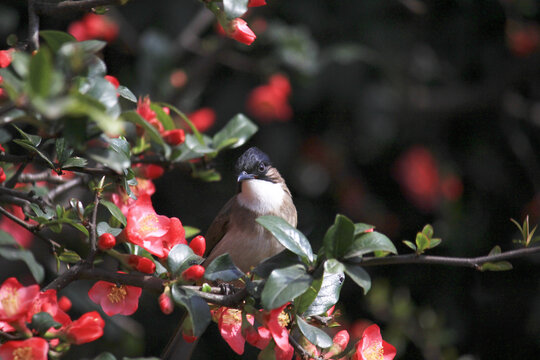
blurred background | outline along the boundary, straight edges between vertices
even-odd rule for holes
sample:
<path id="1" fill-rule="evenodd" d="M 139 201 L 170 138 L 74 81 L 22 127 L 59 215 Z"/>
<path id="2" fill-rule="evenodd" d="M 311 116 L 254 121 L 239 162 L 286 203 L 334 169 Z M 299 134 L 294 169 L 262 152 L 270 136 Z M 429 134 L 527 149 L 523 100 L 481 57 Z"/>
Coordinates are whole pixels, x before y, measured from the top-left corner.
<path id="1" fill-rule="evenodd" d="M 372 224 L 393 240 L 400 253 L 410 252 L 401 240 L 412 240 L 427 222 L 433 224 L 436 236 L 444 240 L 432 254 L 465 257 L 485 255 L 496 245 L 510 251 L 519 235 L 510 218 L 522 222 L 527 214 L 534 225 L 540 220 L 540 6 L 536 0 L 365 0 L 361 1 L 267 0 L 268 6 L 254 8 L 244 17 L 258 37 L 250 47 L 219 35 L 213 15 L 198 1 L 157 1 L 139 0 L 108 10 L 106 23 L 93 24 L 105 32 L 99 36 L 110 42 L 103 55 L 110 73 L 139 96 L 150 95 L 152 100 L 170 102 L 187 113 L 206 109 L 197 126 L 212 135 L 237 113 L 244 112 L 261 127 L 250 143 L 267 152 L 289 184 L 299 213 L 299 229 L 307 235 L 316 251 L 338 212 L 356 221 Z M 502 359 L 535 358 L 540 350 L 540 258 L 532 257 L 513 261 L 514 271 L 481 273 L 470 269 L 423 265 L 398 265 L 368 269 L 374 284 L 368 295 L 348 280 L 341 293 L 341 323 L 359 337 L 367 323 L 380 324 L 384 338 L 398 348 L 398 359 Z M 237 191 L 232 166 L 247 146 L 220 155 L 213 165 L 222 175 L 222 181 L 205 183 L 177 169 L 157 180 L 153 202 L 159 214 L 179 217 L 184 224 L 205 230 L 222 206 Z M 158 355 L 176 327 L 181 312 L 166 316 L 160 313 L 154 294 L 145 294 L 135 316 L 107 318 L 106 335 L 98 341 L 74 348 L 68 356 L 73 359 L 95 356 L 106 349 L 122 356 Z M 27 21 L 25 2 L 5 0 L 0 5 L 0 49 L 8 48 L 4 40 L 11 34 L 25 40 Z M 257 111 L 255 90 L 268 85 L 274 74 L 286 75 L 292 87 L 289 95 L 276 100 L 270 97 L 267 111 Z M 194 354 L 195 358 L 238 358 L 219 337 L 216 327 L 211 325 Z M 66 16 L 41 17 L 41 28 L 77 32 L 77 24 L 93 22 L 80 13 Z M 86 297 L 90 283 L 80 281 L 63 290 L 81 313 L 98 307 Z M 243 358 L 255 358 L 258 351 L 247 351 Z"/>

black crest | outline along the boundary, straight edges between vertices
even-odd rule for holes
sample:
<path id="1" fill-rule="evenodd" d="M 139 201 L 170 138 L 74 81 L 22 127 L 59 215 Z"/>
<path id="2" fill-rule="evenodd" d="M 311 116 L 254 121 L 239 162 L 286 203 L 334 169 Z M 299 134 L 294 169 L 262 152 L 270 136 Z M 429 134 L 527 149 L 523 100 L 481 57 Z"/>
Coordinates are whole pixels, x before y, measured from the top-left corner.
<path id="1" fill-rule="evenodd" d="M 258 169 L 260 169 L 262 163 L 267 169 L 271 164 L 270 160 L 267 154 L 266 154 L 256 147 L 251 147 L 243 153 L 237 161 L 235 167 L 236 171 L 238 174 L 244 171 L 248 173 L 252 174 L 256 173 Z"/>

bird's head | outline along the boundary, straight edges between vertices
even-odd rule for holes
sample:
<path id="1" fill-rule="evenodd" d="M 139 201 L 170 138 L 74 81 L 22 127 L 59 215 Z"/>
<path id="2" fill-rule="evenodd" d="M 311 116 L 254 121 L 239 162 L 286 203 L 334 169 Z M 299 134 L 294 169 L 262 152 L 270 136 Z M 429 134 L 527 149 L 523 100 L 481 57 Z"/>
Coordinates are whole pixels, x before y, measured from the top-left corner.
<path id="1" fill-rule="evenodd" d="M 272 166 L 269 156 L 256 147 L 251 147 L 241 155 L 236 164 L 237 180 L 240 183 L 247 180 L 260 180 L 275 183 L 284 182 L 278 171 Z"/>

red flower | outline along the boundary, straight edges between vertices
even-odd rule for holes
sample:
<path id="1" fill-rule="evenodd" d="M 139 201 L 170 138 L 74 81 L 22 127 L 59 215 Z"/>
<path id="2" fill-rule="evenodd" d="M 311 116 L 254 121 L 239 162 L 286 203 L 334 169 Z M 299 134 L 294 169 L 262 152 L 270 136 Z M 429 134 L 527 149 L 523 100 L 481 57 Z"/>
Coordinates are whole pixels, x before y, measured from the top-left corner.
<path id="1" fill-rule="evenodd" d="M 67 314 L 59 306 L 57 299 L 57 293 L 55 289 L 51 289 L 41 292 L 35 297 L 33 301 L 32 306 L 29 310 L 26 315 L 26 321 L 31 322 L 33 315 L 41 312 L 45 312 L 51 315 L 55 321 L 65 325 L 71 322 L 71 320 Z"/>
<path id="2" fill-rule="evenodd" d="M 452 201 L 456 201 L 462 196 L 463 192 L 463 184 L 460 178 L 456 175 L 452 174 L 444 178 L 441 182 L 441 193 L 447 200 Z"/>
<path id="3" fill-rule="evenodd" d="M 151 102 L 148 96 L 143 98 L 139 98 L 137 105 L 136 111 L 149 123 L 154 127 L 161 133 L 165 130 L 162 124 L 158 119 L 156 113 L 150 108 Z"/>
<path id="4" fill-rule="evenodd" d="M 288 102 L 291 91 L 290 81 L 283 75 L 278 74 L 271 77 L 268 84 L 262 85 L 252 90 L 248 97 L 246 105 L 248 112 L 263 122 L 269 122 L 274 120 L 283 121 L 289 120 L 292 116 L 292 110 Z"/>
<path id="5" fill-rule="evenodd" d="M 105 313 L 110 316 L 118 314 L 125 315 L 131 315 L 137 310 L 139 298 L 142 292 L 142 289 L 138 287 L 126 285 L 118 285 L 104 281 L 97 281 L 89 291 L 88 294 L 91 300 L 100 305 Z"/>
<path id="6" fill-rule="evenodd" d="M 165 172 L 164 168 L 158 165 L 152 164 L 144 164 L 138 163 L 133 166 L 133 170 L 135 171 L 137 176 L 144 177 L 142 178 L 153 180 L 158 178 L 162 176 Z"/>
<path id="7" fill-rule="evenodd" d="M 197 256 L 203 256 L 205 252 L 206 248 L 206 241 L 204 237 L 200 235 L 198 235 L 190 241 L 189 246 Z"/>
<path id="8" fill-rule="evenodd" d="M 116 77 L 109 75 L 105 75 L 104 78 L 108 81 L 117 89 L 118 89 L 119 85 L 120 85 L 118 79 Z"/>
<path id="9" fill-rule="evenodd" d="M 231 38 L 241 43 L 248 45 L 252 44 L 256 38 L 256 36 L 246 23 L 246 21 L 240 18 L 235 18 L 237 19 L 232 20 L 227 28 L 226 35 Z"/>
<path id="10" fill-rule="evenodd" d="M 25 317 L 32 307 L 34 299 L 39 293 L 39 285 L 32 285 L 24 288 L 15 277 L 10 277 L 0 286 L 0 321 L 13 322 L 21 319 Z"/>
<path id="11" fill-rule="evenodd" d="M 124 188 L 119 187 L 116 193 L 111 194 L 111 200 L 122 212 L 126 217 L 130 207 L 136 203 L 136 200 L 130 197 L 126 192 Z M 155 192 L 155 186 L 151 180 L 141 178 L 137 178 L 137 186 L 130 186 L 131 191 L 135 194 L 136 197 L 145 196 L 152 196 Z"/>
<path id="12" fill-rule="evenodd" d="M 289 332 L 286 327 L 290 321 L 289 315 L 284 310 L 288 305 L 287 303 L 279 308 L 270 311 L 270 312 L 266 317 L 266 326 L 270 331 L 274 340 L 277 345 L 275 349 L 276 353 L 276 358 L 287 359 L 293 358 L 294 348 L 289 343 Z"/>
<path id="13" fill-rule="evenodd" d="M 72 35 L 79 41 L 94 39 L 101 39 L 111 43 L 118 35 L 118 25 L 112 21 L 106 16 L 98 15 L 91 13 L 86 15 L 79 21 L 71 23 L 68 28 L 68 32 Z"/>
<path id="14" fill-rule="evenodd" d="M 161 310 L 164 314 L 168 315 L 172 313 L 174 309 L 174 304 L 170 296 L 167 292 L 164 292 L 159 296 L 158 301 Z"/>
<path id="15" fill-rule="evenodd" d="M 97 245 L 99 249 L 103 251 L 108 250 L 112 248 L 116 245 L 116 239 L 112 234 L 108 233 L 103 233 L 99 238 L 98 243 Z"/>
<path id="16" fill-rule="evenodd" d="M 66 335 L 69 342 L 78 345 L 94 341 L 102 336 L 105 323 L 97 311 L 93 311 L 84 314 L 77 320 L 71 323 L 62 330 Z"/>
<path id="17" fill-rule="evenodd" d="M 356 345 L 356 351 L 353 356 L 353 360 L 391 360 L 395 357 L 396 353 L 395 347 L 383 340 L 378 325 L 374 324 L 364 330 L 361 340 Z"/>
<path id="18" fill-rule="evenodd" d="M 522 57 L 528 56 L 539 48 L 540 44 L 540 28 L 534 24 L 522 24 L 514 22 L 509 22 L 506 30 L 509 49 L 517 56 Z"/>
<path id="19" fill-rule="evenodd" d="M 47 360 L 47 354 L 49 349 L 49 345 L 45 339 L 38 337 L 33 337 L 26 340 L 14 341 L 8 341 L 0 346 L 0 358 L 3 360 Z"/>
<path id="20" fill-rule="evenodd" d="M 169 144 L 173 146 L 179 145 L 183 143 L 185 140 L 185 133 L 183 129 L 175 129 L 171 130 L 163 131 L 162 135 L 164 140 Z"/>
<path id="21" fill-rule="evenodd" d="M 0 168 L 0 183 L 3 183 L 6 179 L 6 175 L 3 169 L 4 168 Z"/>
<path id="22" fill-rule="evenodd" d="M 257 7 L 267 5 L 266 2 L 266 0 L 249 0 L 248 5 L 248 7 Z"/>
<path id="23" fill-rule="evenodd" d="M 184 280 L 189 282 L 198 280 L 204 276 L 205 269 L 203 266 L 199 265 L 192 265 L 181 273 L 181 276 Z"/>
<path id="24" fill-rule="evenodd" d="M 429 150 L 421 146 L 415 146 L 400 156 L 395 165 L 395 177 L 400 184 L 405 194 L 415 206 L 422 210 L 429 211 L 433 209 L 439 202 L 439 188 L 440 186 L 439 175 L 435 159 Z"/>
<path id="25" fill-rule="evenodd" d="M 349 334 L 347 330 L 340 330 L 333 338 L 333 344 L 326 352 L 323 357 L 324 359 L 328 359 L 333 356 L 339 354 L 344 351 L 348 344 L 350 338 Z"/>
<path id="26" fill-rule="evenodd" d="M 148 274 L 152 274 L 155 272 L 156 266 L 154 262 L 152 260 L 145 257 L 140 256 L 136 255 L 129 255 L 128 264 L 134 268 L 138 271 Z"/>
<path id="27" fill-rule="evenodd" d="M 28 230 L 24 228 L 12 220 L 4 216 L 0 220 L 0 229 L 5 231 L 12 235 L 15 240 L 22 246 L 26 248 L 30 247 L 33 238 L 33 234 Z M 8 211 L 23 221 L 25 219 L 25 215 L 21 207 L 13 205 Z"/>
<path id="28" fill-rule="evenodd" d="M 0 68 L 4 68 L 9 66 L 11 64 L 12 58 L 12 53 L 15 51 L 12 49 L 8 49 L 10 50 L 0 50 Z"/>
<path id="29" fill-rule="evenodd" d="M 125 229 L 126 234 L 129 241 L 137 245 L 142 247 L 151 253 L 161 258 L 166 257 L 171 249 L 178 244 L 187 244 L 185 237 L 185 231 L 179 219 L 177 218 L 170 218 L 161 215 L 157 215 L 153 207 L 149 196 L 140 196 L 135 204 L 129 209 L 127 217 L 127 225 Z"/>
<path id="30" fill-rule="evenodd" d="M 206 107 L 195 111 L 188 115 L 188 117 L 199 132 L 204 132 L 213 126 L 215 122 L 216 115 L 214 110 L 210 108 Z"/>
<path id="31" fill-rule="evenodd" d="M 266 327 L 260 326 L 256 329 L 252 326 L 246 329 L 245 334 L 245 339 L 249 344 L 262 350 L 267 347 L 272 337 L 271 333 Z M 253 320 L 252 322 L 249 314 L 247 318 L 249 322 L 253 325 Z"/>
<path id="32" fill-rule="evenodd" d="M 218 327 L 223 338 L 229 345 L 233 351 L 240 355 L 244 353 L 245 340 L 242 334 L 242 314 L 241 310 L 228 308 L 225 308 L 225 310 L 221 312 L 218 323 Z"/>

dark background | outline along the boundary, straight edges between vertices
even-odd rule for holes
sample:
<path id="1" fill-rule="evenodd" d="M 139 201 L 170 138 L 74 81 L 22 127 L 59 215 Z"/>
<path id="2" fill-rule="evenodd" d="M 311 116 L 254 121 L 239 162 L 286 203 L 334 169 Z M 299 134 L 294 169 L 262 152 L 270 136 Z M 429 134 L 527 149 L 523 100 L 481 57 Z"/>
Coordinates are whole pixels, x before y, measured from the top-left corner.
<path id="1" fill-rule="evenodd" d="M 540 122 L 540 33 L 538 29 L 540 6 L 535 0 L 440 1 L 400 0 L 328 1 L 317 0 L 268 1 L 268 6 L 252 9 L 246 18 L 259 37 L 250 48 L 216 35 L 211 17 L 199 14 L 207 10 L 197 1 L 131 1 L 125 6 L 113 9 L 107 14 L 120 25 L 120 35 L 103 52 L 110 72 L 138 96 L 149 94 L 153 100 L 171 102 L 187 113 L 203 106 L 215 109 L 218 121 L 208 132 L 216 132 L 236 113 L 245 111 L 245 101 L 251 89 L 265 82 L 272 73 L 281 72 L 291 79 L 294 117 L 288 122 L 265 122 L 250 143 L 268 153 L 289 184 L 299 213 L 299 228 L 307 235 L 316 251 L 336 213 L 343 213 L 354 221 L 372 224 L 392 239 L 401 254 L 409 251 L 400 240 L 412 240 L 427 222 L 444 241 L 432 254 L 468 257 L 485 255 L 497 244 L 504 250 L 514 249 L 518 233 L 510 218 L 522 221 L 528 213 L 532 224 L 537 224 L 540 214 L 539 128 Z M 501 359 L 536 358 L 540 348 L 540 298 L 538 275 L 540 258 L 532 257 L 515 261 L 511 272 L 479 272 L 469 269 L 422 265 L 399 265 L 369 269 L 374 285 L 367 297 L 348 280 L 342 290 L 340 310 L 345 327 L 371 320 L 381 326 L 384 338 L 398 348 L 398 359 Z M 236 188 L 232 165 L 244 148 L 226 152 L 217 158 L 214 165 L 224 176 L 220 183 L 203 183 L 176 169 L 156 181 L 157 191 L 152 200 L 159 214 L 179 217 L 184 224 L 205 229 Z M 68 358 L 92 357 L 107 349 L 119 355 L 158 355 L 175 327 L 180 314 L 161 315 L 154 295 L 145 294 L 135 316 L 107 318 L 106 337 L 94 343 L 73 348 Z M 0 39 L 14 33 L 24 40 L 26 28 L 26 8 L 20 0 L 0 3 Z M 234 354 L 218 336 L 215 325 L 210 328 L 196 351 L 196 358 L 234 358 Z M 81 313 L 95 307 L 85 296 L 90 283 L 78 282 L 64 290 Z M 69 23 L 82 16 L 41 18 L 41 28 L 65 30 Z M 185 70 L 189 80 L 183 88 L 175 88 L 168 82 L 172 71 Z M 405 164 L 403 158 L 413 148 L 427 155 L 427 163 L 413 155 Z M 444 190 L 450 177 L 457 184 L 449 194 Z M 245 358 L 255 358 L 256 352 L 248 351 Z M 253 26 L 266 22 L 266 30 Z"/>

